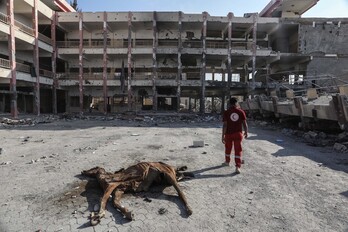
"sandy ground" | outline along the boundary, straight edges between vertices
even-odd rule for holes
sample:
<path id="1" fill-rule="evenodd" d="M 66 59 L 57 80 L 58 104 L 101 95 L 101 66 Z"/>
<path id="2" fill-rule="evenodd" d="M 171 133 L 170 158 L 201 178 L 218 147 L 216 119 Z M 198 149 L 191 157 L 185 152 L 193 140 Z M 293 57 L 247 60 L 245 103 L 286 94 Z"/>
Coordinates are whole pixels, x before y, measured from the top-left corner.
<path id="1" fill-rule="evenodd" d="M 161 120 L 150 116 L 143 119 L 124 120 L 110 117 L 105 120 L 100 118 L 61 120 L 29 126 L 12 126 L 0 127 L 0 178 L 0 231 L 159 231 L 319 231 L 348 231 L 348 155 L 334 152 L 332 148 L 311 147 L 305 144 L 299 139 L 282 134 L 278 129 L 261 128 L 249 120 L 250 129 L 249 138 L 243 141 L 245 163 L 239 175 L 234 174 L 234 167 L 221 167 L 224 160 L 224 148 L 221 142 L 221 123 L 217 120 L 200 120 L 179 116 L 175 119 Z M 115 171 L 123 167 L 127 167 L 141 161 L 161 161 L 176 166 L 186 165 L 195 175 L 194 179 L 179 183 L 184 192 L 193 211 L 189 218 L 173 187 L 166 188 L 162 193 L 155 188 L 148 193 L 128 194 L 121 201 L 135 213 L 135 220 L 130 222 L 125 219 L 108 203 L 106 216 L 98 226 L 90 227 L 88 217 L 99 200 L 102 193 L 95 181 L 83 178 L 79 175 L 81 171 L 96 166 L 102 166 L 109 171 Z M 205 146 L 195 148 L 191 145 L 197 140 L 204 140 Z"/>

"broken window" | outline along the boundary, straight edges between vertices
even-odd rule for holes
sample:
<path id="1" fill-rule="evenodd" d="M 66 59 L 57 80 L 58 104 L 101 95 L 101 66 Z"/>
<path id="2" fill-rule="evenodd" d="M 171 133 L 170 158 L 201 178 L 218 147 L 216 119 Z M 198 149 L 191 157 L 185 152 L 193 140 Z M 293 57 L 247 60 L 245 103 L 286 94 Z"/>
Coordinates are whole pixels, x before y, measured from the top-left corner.
<path id="1" fill-rule="evenodd" d="M 232 73 L 232 82 L 240 82 L 240 74 L 238 73 Z"/>

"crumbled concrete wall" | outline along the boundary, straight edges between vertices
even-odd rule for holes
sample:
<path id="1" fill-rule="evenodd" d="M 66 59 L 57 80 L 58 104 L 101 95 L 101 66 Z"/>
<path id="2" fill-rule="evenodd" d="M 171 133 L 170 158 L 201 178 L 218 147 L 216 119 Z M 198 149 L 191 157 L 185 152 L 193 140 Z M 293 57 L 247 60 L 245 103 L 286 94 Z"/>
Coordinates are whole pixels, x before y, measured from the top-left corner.
<path id="1" fill-rule="evenodd" d="M 348 26 L 347 24 L 343 24 L 339 19 L 327 19 L 327 21 L 323 21 L 317 22 L 313 19 L 312 24 L 301 24 L 300 29 L 300 37 L 299 35 L 300 42 L 299 51 L 300 53 L 309 54 L 316 52 L 320 52 L 332 54 L 348 54 L 348 41 L 346 37 L 347 36 Z"/>

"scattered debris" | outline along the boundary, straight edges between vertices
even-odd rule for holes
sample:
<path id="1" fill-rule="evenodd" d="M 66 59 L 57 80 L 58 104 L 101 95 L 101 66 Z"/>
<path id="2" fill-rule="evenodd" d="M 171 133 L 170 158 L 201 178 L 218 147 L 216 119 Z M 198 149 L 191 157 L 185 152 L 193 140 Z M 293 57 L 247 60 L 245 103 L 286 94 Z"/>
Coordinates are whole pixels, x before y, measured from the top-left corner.
<path id="1" fill-rule="evenodd" d="M 12 161 L 5 161 L 7 162 L 2 162 L 0 165 L 7 165 L 12 164 Z"/>
<path id="2" fill-rule="evenodd" d="M 146 197 L 145 196 L 144 201 L 148 202 L 152 202 L 152 200 Z"/>
<path id="3" fill-rule="evenodd" d="M 164 208 L 160 208 L 158 211 L 159 214 L 162 215 L 166 213 L 167 211 L 168 210 Z"/>
<path id="4" fill-rule="evenodd" d="M 231 214 L 229 214 L 230 218 L 235 218 L 236 209 L 235 211 L 235 208 L 233 214 L 229 213 Z"/>
<path id="5" fill-rule="evenodd" d="M 196 147 L 204 147 L 204 141 L 193 141 L 193 145 L 191 146 Z"/>
<path id="6" fill-rule="evenodd" d="M 334 150 L 339 152 L 343 152 L 347 151 L 347 147 L 344 145 L 339 143 L 335 143 L 333 147 Z"/>

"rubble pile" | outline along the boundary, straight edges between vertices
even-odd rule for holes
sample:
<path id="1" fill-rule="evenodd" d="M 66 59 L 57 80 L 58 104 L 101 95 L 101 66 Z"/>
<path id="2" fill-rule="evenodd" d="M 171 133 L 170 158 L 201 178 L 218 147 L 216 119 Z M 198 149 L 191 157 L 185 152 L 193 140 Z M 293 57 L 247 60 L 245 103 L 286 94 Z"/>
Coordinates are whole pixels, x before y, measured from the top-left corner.
<path id="1" fill-rule="evenodd" d="M 58 116 L 52 115 L 46 115 L 42 116 L 37 116 L 33 118 L 14 119 L 12 119 L 4 117 L 0 118 L 0 125 L 4 126 L 2 127 L 11 126 L 31 126 L 42 123 L 50 123 L 57 120 L 58 118 Z"/>
<path id="2" fill-rule="evenodd" d="M 337 134 L 330 134 L 320 131 L 307 131 L 285 128 L 282 129 L 282 124 L 276 125 L 278 124 L 268 122 L 255 120 L 251 122 L 263 128 L 278 130 L 277 129 L 281 129 L 282 135 L 283 134 L 289 136 L 294 136 L 301 139 L 304 142 L 311 146 L 324 147 L 332 147 L 335 151 L 343 153 L 348 153 L 348 132 L 344 132 Z"/>
<path id="3" fill-rule="evenodd" d="M 147 125 L 155 125 L 169 123 L 196 123 L 209 122 L 220 121 L 220 115 L 215 114 L 213 115 L 186 114 L 175 113 L 161 114 L 143 114 L 145 115 L 137 114 L 131 114 L 123 113 L 125 114 L 103 115 L 91 115 L 71 114 L 65 113 L 60 115 L 49 115 L 35 116 L 31 118 L 20 119 L 0 118 L 0 126 L 5 127 L 12 126 L 33 126 L 37 124 L 44 123 L 50 123 L 61 120 L 68 121 L 82 120 L 109 121 L 122 120 L 132 122 L 144 123 Z"/>
<path id="4" fill-rule="evenodd" d="M 4 118 L 4 117 L 0 119 L 0 123 L 4 126 L 5 125 L 32 125 L 34 124 L 32 119 L 31 118 L 23 119 L 14 119 Z"/>

